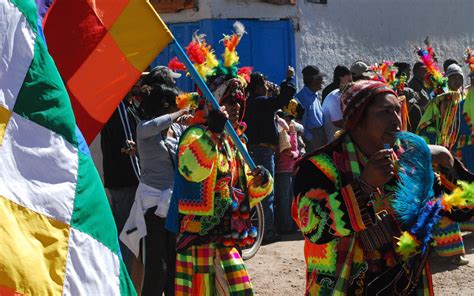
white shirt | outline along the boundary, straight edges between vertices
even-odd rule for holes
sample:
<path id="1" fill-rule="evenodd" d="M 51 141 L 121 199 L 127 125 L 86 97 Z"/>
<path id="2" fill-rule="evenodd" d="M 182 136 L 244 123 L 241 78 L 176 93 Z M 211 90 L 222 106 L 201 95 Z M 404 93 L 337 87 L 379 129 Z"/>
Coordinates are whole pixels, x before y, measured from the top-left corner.
<path id="1" fill-rule="evenodd" d="M 335 137 L 334 138 L 335 133 L 340 129 L 332 123 L 343 119 L 340 103 L 341 92 L 338 88 L 327 95 L 322 105 L 324 122 L 323 126 L 327 136 L 329 142 L 333 141 Z"/>

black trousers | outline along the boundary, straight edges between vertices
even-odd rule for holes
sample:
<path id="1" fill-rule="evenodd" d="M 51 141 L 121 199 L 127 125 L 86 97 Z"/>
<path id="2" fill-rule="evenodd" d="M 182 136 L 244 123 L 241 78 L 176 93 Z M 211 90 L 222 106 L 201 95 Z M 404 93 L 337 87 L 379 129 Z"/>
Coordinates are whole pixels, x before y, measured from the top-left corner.
<path id="1" fill-rule="evenodd" d="M 145 266 L 144 279 L 142 291 L 142 296 L 153 295 L 163 295 L 170 296 L 174 295 L 175 266 L 176 264 L 176 235 L 165 229 L 165 218 L 158 217 L 154 213 L 156 207 L 149 209 L 145 215 L 145 220 L 147 228 L 147 234 L 145 238 Z"/>

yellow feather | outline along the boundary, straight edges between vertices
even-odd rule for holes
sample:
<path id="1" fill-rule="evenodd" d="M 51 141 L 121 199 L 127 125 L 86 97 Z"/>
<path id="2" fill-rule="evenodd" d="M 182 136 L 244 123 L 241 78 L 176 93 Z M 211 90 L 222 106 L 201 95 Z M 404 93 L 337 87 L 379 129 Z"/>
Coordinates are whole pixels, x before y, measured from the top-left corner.
<path id="1" fill-rule="evenodd" d="M 230 67 L 238 63 L 239 59 L 239 57 L 236 51 L 230 52 L 226 47 L 224 54 L 223 53 L 224 59 L 224 66 L 226 67 Z"/>
<path id="2" fill-rule="evenodd" d="M 215 52 L 209 51 L 206 56 L 206 66 L 207 66 L 212 69 L 218 66 L 218 61 L 214 53 Z"/>
<path id="3" fill-rule="evenodd" d="M 404 231 L 398 240 L 396 248 L 396 252 L 401 255 L 403 260 L 406 260 L 411 256 L 415 254 L 417 250 L 416 250 L 419 246 L 420 244 L 415 237 L 408 232 Z"/>

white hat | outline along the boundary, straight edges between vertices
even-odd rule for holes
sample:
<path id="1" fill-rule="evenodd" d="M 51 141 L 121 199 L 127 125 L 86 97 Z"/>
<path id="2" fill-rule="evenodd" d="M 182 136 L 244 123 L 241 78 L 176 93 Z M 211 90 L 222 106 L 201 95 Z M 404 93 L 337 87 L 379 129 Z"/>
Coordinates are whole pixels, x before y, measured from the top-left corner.
<path id="1" fill-rule="evenodd" d="M 459 65 L 455 64 L 451 64 L 447 69 L 445 75 L 445 76 L 449 78 L 450 77 L 454 75 L 461 75 L 464 79 L 464 75 L 462 69 Z"/>

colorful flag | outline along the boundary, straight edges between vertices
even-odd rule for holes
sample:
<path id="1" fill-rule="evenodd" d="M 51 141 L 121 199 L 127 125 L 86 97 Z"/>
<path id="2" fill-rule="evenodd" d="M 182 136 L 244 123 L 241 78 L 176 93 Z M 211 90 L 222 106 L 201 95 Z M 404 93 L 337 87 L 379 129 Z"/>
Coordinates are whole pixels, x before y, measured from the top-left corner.
<path id="1" fill-rule="evenodd" d="M 147 0 L 55 0 L 44 20 L 44 29 L 49 51 L 54 59 L 68 91 L 78 126 L 89 145 L 110 117 L 125 95 L 140 76 L 142 71 L 151 63 L 173 38 L 168 29 Z"/>
<path id="2" fill-rule="evenodd" d="M 125 295 L 136 294 L 120 257 L 117 233 L 110 208 L 100 179 L 83 138 L 76 126 L 74 117 L 67 91 L 42 38 L 40 19 L 35 0 L 1 0 L 0 6 L 0 222 L 0 295 Z"/>

